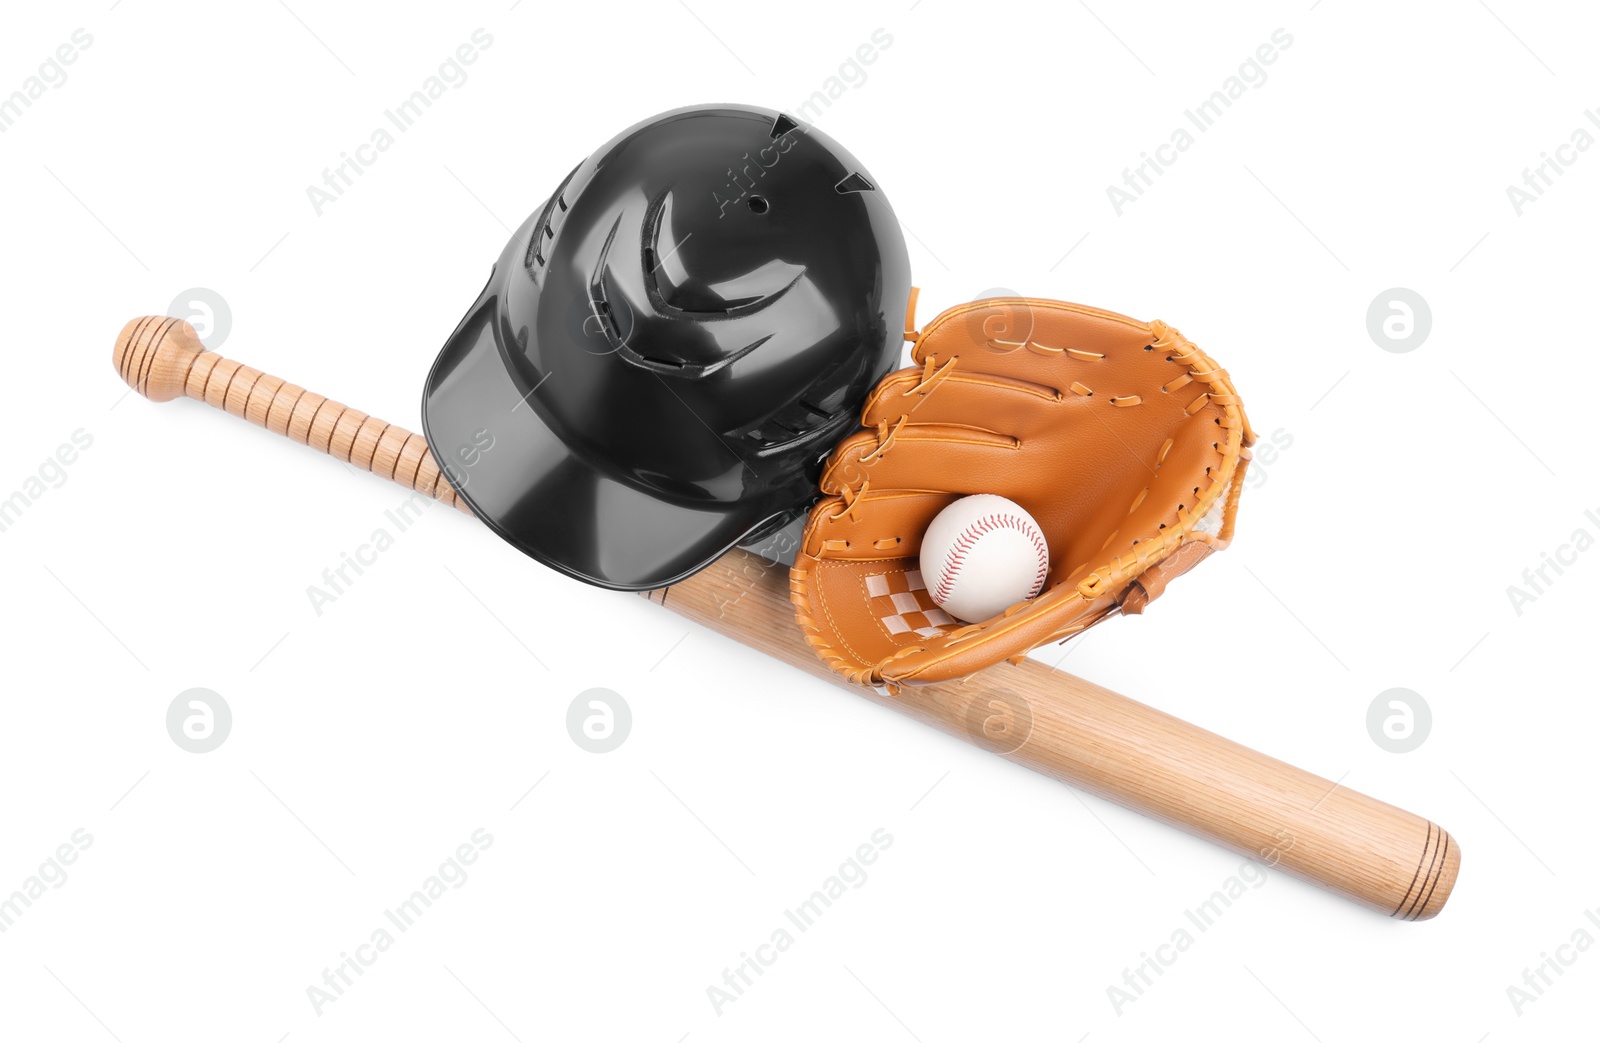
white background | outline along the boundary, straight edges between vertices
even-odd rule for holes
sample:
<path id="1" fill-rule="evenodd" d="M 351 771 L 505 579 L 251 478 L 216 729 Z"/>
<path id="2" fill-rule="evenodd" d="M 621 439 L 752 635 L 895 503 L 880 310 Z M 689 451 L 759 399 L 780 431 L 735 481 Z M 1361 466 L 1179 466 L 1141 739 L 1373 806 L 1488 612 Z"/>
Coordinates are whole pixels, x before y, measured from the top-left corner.
<path id="1" fill-rule="evenodd" d="M 1505 192 L 1600 106 L 1593 13 L 1576 5 L 1483 3 L 957 4 L 947 0 L 818 6 L 733 3 L 353 5 L 98 2 L 13 10 L 0 34 L 0 96 L 18 88 L 80 27 L 93 43 L 0 137 L 7 345 L 0 498 L 20 490 L 79 428 L 94 442 L 0 537 L 5 654 L 0 895 L 20 886 L 79 828 L 94 842 L 0 938 L 0 1034 L 53 1039 L 855 1039 L 1568 1039 L 1594 1036 L 1600 948 L 1583 952 L 1535 1002 L 1515 1006 L 1506 990 L 1573 936 L 1600 901 L 1592 764 L 1600 721 L 1591 663 L 1600 554 L 1583 554 L 1518 614 L 1506 591 L 1581 528 L 1600 535 L 1591 420 L 1597 152 L 1585 152 L 1520 216 Z M 412 428 L 424 372 L 513 228 L 588 151 L 634 121 L 679 104 L 734 100 L 795 110 L 881 28 L 893 39 L 816 120 L 872 171 L 908 228 L 923 317 L 998 285 L 1171 321 L 1231 369 L 1258 430 L 1293 443 L 1256 471 L 1233 548 L 1175 587 L 1157 607 L 1039 656 L 1189 720 L 1441 822 L 1466 852 L 1457 891 L 1439 920 L 1395 923 L 1277 874 L 1246 894 L 1135 1002 L 1116 1008 L 1106 992 L 1240 867 L 1239 857 L 1048 781 L 700 630 L 642 600 L 583 587 L 519 557 L 466 517 L 436 507 L 319 617 L 305 591 L 384 522 L 403 492 L 189 401 L 159 407 L 128 395 L 108 363 L 113 337 L 130 316 L 166 312 L 186 287 L 217 291 L 233 312 L 225 353 Z M 305 191 L 481 26 L 494 40 L 452 90 L 319 217 Z M 468 875 L 320 1014 L 306 992 L 479 827 L 495 838 Z M 854 888 L 735 1002 L 716 1010 L 706 992 L 879 828 L 894 841 Z M 1119 217 L 1106 192 L 1281 27 L 1293 41 L 1240 100 Z M 223 694 L 235 718 L 229 740 L 203 756 L 179 749 L 163 723 L 174 696 L 198 685 Z M 615 753 L 581 751 L 564 725 L 573 696 L 600 685 L 625 696 L 634 730 Z M 1432 305 L 1432 334 L 1407 354 L 1381 350 L 1367 332 L 1367 307 L 1391 286 L 1416 290 Z M 1367 733 L 1368 704 L 1397 685 L 1423 695 L 1433 731 L 1414 753 L 1386 753 Z"/>

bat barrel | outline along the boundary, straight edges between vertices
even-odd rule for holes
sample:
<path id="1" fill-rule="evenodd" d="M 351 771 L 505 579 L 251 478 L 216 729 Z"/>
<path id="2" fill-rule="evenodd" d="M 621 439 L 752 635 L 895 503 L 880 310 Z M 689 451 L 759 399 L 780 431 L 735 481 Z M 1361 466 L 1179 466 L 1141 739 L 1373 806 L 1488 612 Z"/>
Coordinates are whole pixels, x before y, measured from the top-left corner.
<path id="1" fill-rule="evenodd" d="M 1441 910 L 1454 887 L 1461 851 L 1450 835 L 1432 822 L 1255 751 L 1084 680 L 1026 659 L 991 667 L 958 682 L 905 687 L 897 695 L 877 698 L 885 705 L 1013 761 L 1316 884 L 1388 916 L 1406 920 L 1429 919 Z M 671 610 L 857 693 L 874 694 L 831 671 L 807 646 L 795 622 L 787 594 L 787 569 L 736 550 L 693 577 L 649 596 Z"/>
<path id="2" fill-rule="evenodd" d="M 1454 887 L 1461 851 L 1449 833 L 1430 821 L 1280 761 L 1083 680 L 1062 675 L 1030 661 L 1017 667 L 998 666 L 989 680 L 999 691 L 976 697 L 1002 736 L 1020 736 L 1027 717 L 1027 737 L 1008 756 L 1071 784 L 1300 877 L 1392 917 L 1405 920 L 1429 919 L 1440 911 Z M 948 695 L 912 689 L 909 694 L 935 710 Z"/>

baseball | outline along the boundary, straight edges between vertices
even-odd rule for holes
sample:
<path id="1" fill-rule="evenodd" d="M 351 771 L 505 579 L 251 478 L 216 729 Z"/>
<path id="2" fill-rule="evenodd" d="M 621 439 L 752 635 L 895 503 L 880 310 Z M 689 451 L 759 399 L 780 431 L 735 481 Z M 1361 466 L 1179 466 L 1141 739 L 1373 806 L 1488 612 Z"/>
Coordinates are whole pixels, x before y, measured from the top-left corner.
<path id="1" fill-rule="evenodd" d="M 1044 586 L 1050 565 L 1046 539 L 1034 518 L 1017 503 L 999 495 L 982 494 L 963 497 L 943 509 L 932 522 L 923 538 L 920 557 L 921 574 L 932 599 L 949 614 L 965 622 L 982 622 L 1013 604 L 1037 596 Z"/>

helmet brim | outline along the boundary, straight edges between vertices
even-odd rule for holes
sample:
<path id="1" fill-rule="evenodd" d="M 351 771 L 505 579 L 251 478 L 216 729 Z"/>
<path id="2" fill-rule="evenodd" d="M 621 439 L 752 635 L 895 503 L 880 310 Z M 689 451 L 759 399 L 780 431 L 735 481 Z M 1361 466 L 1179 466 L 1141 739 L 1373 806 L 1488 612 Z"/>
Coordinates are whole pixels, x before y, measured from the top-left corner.
<path id="1" fill-rule="evenodd" d="M 424 434 L 443 472 L 470 509 L 505 540 L 534 559 L 565 574 L 604 588 L 631 591 L 659 589 L 689 577 L 746 539 L 760 534 L 785 512 L 781 505 L 761 502 L 690 502 L 666 499 L 627 482 L 577 455 L 539 415 L 532 394 L 522 398 L 502 356 L 498 307 L 499 270 L 443 348 L 426 379 L 422 408 Z"/>

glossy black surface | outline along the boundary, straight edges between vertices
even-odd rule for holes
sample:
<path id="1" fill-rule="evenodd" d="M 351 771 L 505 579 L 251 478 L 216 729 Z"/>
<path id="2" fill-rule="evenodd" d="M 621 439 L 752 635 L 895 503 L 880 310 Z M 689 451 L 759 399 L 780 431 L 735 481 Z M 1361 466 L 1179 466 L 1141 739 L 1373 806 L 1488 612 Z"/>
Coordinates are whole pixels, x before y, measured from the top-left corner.
<path id="1" fill-rule="evenodd" d="M 792 520 L 813 501 L 820 460 L 852 426 L 865 393 L 897 362 L 910 279 L 905 245 L 893 213 L 868 171 L 831 139 L 768 109 L 719 106 L 677 110 L 639 124 L 615 138 L 574 170 L 506 246 L 485 289 L 436 360 L 424 392 L 423 425 L 434 454 L 474 511 L 524 553 L 580 579 L 616 589 L 651 589 L 685 578 L 730 548 Z"/>

